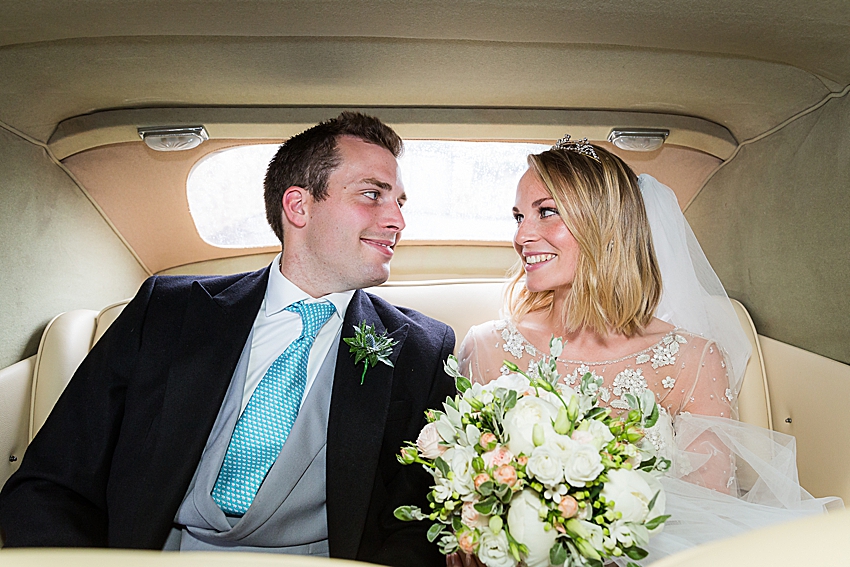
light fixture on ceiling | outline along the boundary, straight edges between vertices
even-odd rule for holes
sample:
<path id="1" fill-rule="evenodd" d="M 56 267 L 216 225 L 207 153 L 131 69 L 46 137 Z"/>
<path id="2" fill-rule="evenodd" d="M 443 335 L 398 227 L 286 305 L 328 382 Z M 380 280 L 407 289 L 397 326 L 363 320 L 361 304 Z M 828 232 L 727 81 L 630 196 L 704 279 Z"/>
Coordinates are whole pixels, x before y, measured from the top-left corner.
<path id="1" fill-rule="evenodd" d="M 191 126 L 189 127 L 160 127 L 138 128 L 138 133 L 147 146 L 152 149 L 158 151 L 178 151 L 194 149 L 209 138 L 204 126 Z"/>
<path id="2" fill-rule="evenodd" d="M 609 135 L 608 141 L 612 143 L 617 147 L 624 150 L 633 151 L 650 152 L 659 149 L 664 143 L 669 134 L 669 130 L 663 129 L 613 129 Z"/>

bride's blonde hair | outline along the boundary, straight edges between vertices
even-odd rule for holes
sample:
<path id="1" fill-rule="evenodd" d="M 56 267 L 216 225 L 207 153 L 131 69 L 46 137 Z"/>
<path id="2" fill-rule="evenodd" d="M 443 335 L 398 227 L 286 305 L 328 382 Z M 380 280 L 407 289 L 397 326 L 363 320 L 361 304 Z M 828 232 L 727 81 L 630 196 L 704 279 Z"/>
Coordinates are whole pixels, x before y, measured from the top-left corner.
<path id="1" fill-rule="evenodd" d="M 594 146 L 598 159 L 565 149 L 553 149 L 528 157 L 529 166 L 547 188 L 557 207 L 561 218 L 578 243 L 580 252 L 572 285 L 560 317 L 566 330 L 573 331 L 586 327 L 605 335 L 610 330 L 631 336 L 641 333 L 651 321 L 661 296 L 661 277 L 653 247 L 649 224 L 635 173 L 618 157 L 602 148 Z M 524 283 L 525 271 L 521 258 L 513 268 L 506 296 L 507 306 L 512 318 L 517 321 L 530 312 L 553 309 L 554 291 L 529 292 Z"/>

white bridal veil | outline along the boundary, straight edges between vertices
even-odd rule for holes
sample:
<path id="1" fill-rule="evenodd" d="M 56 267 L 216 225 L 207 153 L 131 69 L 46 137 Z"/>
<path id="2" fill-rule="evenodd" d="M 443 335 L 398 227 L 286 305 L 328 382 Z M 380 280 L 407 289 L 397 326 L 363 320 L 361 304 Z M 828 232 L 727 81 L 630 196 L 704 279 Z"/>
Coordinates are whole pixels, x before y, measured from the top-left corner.
<path id="1" fill-rule="evenodd" d="M 674 418 L 675 446 L 670 454 L 676 473 L 661 479 L 667 498 L 667 514 L 671 515 L 661 534 L 651 540 L 647 562 L 707 542 L 736 535 L 749 530 L 822 512 L 827 508 L 842 507 L 839 498 L 815 498 L 800 486 L 797 474 L 795 442 L 793 437 L 730 419 L 682 413 Z M 647 174 L 638 178 L 649 221 L 655 250 L 662 276 L 663 293 L 656 316 L 675 325 L 714 340 L 721 346 L 731 367 L 730 386 L 737 399 L 751 348 L 722 285 L 711 267 L 680 209 L 673 191 Z M 729 468 L 728 494 L 701 486 L 699 470 L 705 466 Z"/>
<path id="2" fill-rule="evenodd" d="M 663 293 L 655 315 L 659 318 L 692 332 L 714 340 L 724 349 L 732 370 L 730 374 L 730 387 L 737 396 L 751 351 L 751 347 L 722 284 L 704 254 L 681 210 L 674 192 L 651 176 L 643 173 L 638 179 L 652 234 L 654 249 L 662 276 Z"/>

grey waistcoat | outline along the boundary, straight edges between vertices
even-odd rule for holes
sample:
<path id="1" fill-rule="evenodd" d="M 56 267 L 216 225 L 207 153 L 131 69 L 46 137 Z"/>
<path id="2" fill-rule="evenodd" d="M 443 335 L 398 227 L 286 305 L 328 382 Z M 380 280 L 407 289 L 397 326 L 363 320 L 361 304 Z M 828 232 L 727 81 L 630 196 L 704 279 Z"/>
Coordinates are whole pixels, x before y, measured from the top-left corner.
<path id="1" fill-rule="evenodd" d="M 337 350 L 334 346 L 320 369 L 279 456 L 269 472 L 250 507 L 242 518 L 227 517 L 212 499 L 211 492 L 218 475 L 240 411 L 252 339 L 252 333 L 246 343 L 191 484 L 175 518 L 175 526 L 165 545 L 165 550 L 212 550 L 253 551 L 328 556 L 325 478 L 326 474 L 326 444 L 328 417 Z"/>

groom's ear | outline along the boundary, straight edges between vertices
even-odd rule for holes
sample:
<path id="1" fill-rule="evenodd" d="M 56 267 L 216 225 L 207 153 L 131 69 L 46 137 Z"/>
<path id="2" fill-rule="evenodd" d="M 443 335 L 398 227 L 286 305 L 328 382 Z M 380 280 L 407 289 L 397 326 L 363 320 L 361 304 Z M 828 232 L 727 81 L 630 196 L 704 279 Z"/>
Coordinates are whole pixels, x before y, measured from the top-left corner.
<path id="1" fill-rule="evenodd" d="M 282 211 L 284 216 L 288 223 L 297 228 L 303 228 L 307 221 L 310 196 L 307 190 L 301 187 L 295 186 L 290 186 L 284 193 L 282 199 Z"/>

